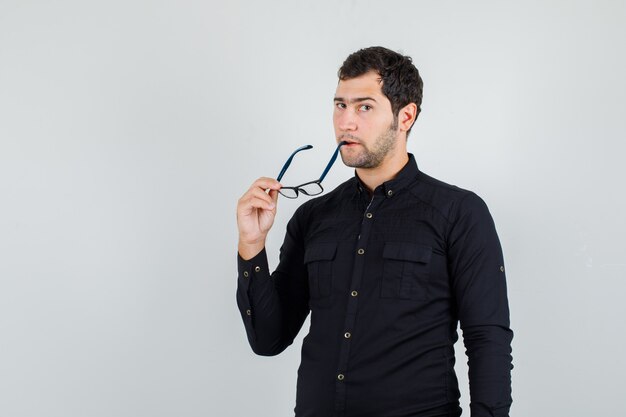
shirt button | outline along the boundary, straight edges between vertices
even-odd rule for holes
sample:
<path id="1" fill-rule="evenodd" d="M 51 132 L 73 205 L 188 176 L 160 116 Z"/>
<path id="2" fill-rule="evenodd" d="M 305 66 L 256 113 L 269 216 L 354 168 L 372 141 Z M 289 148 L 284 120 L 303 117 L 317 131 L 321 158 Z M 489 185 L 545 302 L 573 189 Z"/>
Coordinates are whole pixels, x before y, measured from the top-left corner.
<path id="1" fill-rule="evenodd" d="M 354 290 L 351 292 L 351 296 L 354 297 L 356 297 L 358 294 L 358 292 Z"/>
<path id="2" fill-rule="evenodd" d="M 258 266 L 256 266 L 254 270 L 256 271 L 254 272 L 258 272 L 256 273 L 260 272 L 261 268 Z"/>
<path id="3" fill-rule="evenodd" d="M 248 271 L 244 271 L 243 276 L 247 278 L 249 275 Z"/>
<path id="4" fill-rule="evenodd" d="M 351 333 L 350 332 L 346 332 L 344 335 L 345 338 L 348 339 L 351 337 Z"/>
<path id="5" fill-rule="evenodd" d="M 363 255 L 365 252 L 365 250 L 361 248 L 362 249 L 358 249 L 357 253 L 360 255 Z"/>
<path id="6" fill-rule="evenodd" d="M 366 213 L 366 218 L 371 219 L 373 217 L 372 213 L 368 213 L 370 212 Z"/>
<path id="7" fill-rule="evenodd" d="M 393 194 L 393 191 L 392 190 L 388 190 L 387 193 L 387 194 L 390 198 Z"/>
<path id="8" fill-rule="evenodd" d="M 247 311 L 246 309 L 246 314 L 249 316 L 251 316 L 251 311 L 249 308 Z"/>
<path id="9" fill-rule="evenodd" d="M 504 272 L 504 266 L 500 266 L 500 271 L 503 272 Z"/>
<path id="10" fill-rule="evenodd" d="M 339 381 L 343 381 L 345 377 L 343 374 L 339 374 L 338 373 L 337 378 Z"/>

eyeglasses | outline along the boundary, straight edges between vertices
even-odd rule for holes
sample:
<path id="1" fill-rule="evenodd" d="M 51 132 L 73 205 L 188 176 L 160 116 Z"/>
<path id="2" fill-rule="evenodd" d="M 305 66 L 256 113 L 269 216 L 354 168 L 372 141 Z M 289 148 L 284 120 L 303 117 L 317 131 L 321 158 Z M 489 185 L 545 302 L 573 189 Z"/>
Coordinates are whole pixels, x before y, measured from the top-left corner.
<path id="1" fill-rule="evenodd" d="M 318 180 L 308 182 L 297 186 L 289 187 L 282 187 L 279 191 L 282 195 L 288 198 L 294 199 L 298 197 L 299 193 L 309 196 L 313 196 L 321 194 L 324 191 L 321 183 L 336 160 L 341 146 L 345 145 L 347 142 L 343 141 L 338 144 L 329 162 Z M 301 151 L 313 148 L 313 145 L 305 145 L 295 150 L 290 156 L 282 168 L 276 180 L 280 181 L 296 154 Z"/>

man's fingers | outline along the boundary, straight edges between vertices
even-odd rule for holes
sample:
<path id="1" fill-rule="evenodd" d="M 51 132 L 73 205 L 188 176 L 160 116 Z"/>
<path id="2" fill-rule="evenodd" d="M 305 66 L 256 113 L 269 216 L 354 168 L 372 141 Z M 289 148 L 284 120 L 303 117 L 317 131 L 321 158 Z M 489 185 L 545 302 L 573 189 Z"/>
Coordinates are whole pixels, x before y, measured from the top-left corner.
<path id="1" fill-rule="evenodd" d="M 249 213 L 253 209 L 275 210 L 276 204 L 273 198 L 257 187 L 256 189 L 249 190 L 241 199 L 239 203 L 239 209 L 241 213 Z"/>
<path id="2" fill-rule="evenodd" d="M 240 208 L 244 209 L 251 207 L 251 202 L 257 199 L 264 201 L 267 204 L 259 204 L 258 202 L 252 207 L 272 210 L 275 208 L 277 199 L 278 190 L 282 187 L 280 183 L 274 179 L 265 177 L 263 177 L 256 180 L 245 194 L 240 198 L 239 202 Z M 249 207 L 242 207 L 247 206 Z"/>
<path id="3" fill-rule="evenodd" d="M 261 177 L 254 182 L 251 188 L 260 188 L 264 190 L 270 189 L 272 190 L 276 190 L 280 189 L 282 185 L 276 180 L 271 178 L 265 177 Z"/>
<path id="4" fill-rule="evenodd" d="M 269 195 L 272 199 L 275 205 L 277 203 L 278 199 L 279 192 L 276 190 L 270 190 Z"/>
<path id="5" fill-rule="evenodd" d="M 278 195 L 278 191 L 281 187 L 280 183 L 274 179 L 263 177 L 256 180 L 249 189 L 239 200 L 237 210 L 238 216 L 248 216 L 252 215 L 256 209 L 271 211 L 275 212 Z"/>
<path id="6" fill-rule="evenodd" d="M 273 198 L 260 188 L 252 188 L 247 194 L 247 199 L 256 199 L 263 200 L 267 205 L 267 207 L 261 207 L 264 208 L 273 209 L 275 205 L 275 202 Z M 270 191 L 276 193 L 275 189 Z"/>
<path id="7" fill-rule="evenodd" d="M 269 211 L 273 211 L 276 207 L 274 203 L 273 202 L 269 202 L 265 199 L 261 198 L 253 197 L 248 201 L 248 207 L 251 209 L 260 209 Z"/>

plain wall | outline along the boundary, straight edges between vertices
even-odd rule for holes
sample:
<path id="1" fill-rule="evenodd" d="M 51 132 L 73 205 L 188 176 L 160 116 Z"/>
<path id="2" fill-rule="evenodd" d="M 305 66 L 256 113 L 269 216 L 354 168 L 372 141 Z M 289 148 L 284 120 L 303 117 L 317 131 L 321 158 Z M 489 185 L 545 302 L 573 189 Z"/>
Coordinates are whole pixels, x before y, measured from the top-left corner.
<path id="1" fill-rule="evenodd" d="M 625 223 L 626 3 L 622 1 L 307 1 L 109 1 L 105 2 L 0 0 L 0 415 L 13 417 L 262 416 L 293 416 L 296 374 L 303 332 L 289 350 L 274 358 L 257 357 L 250 350 L 236 305 L 236 201 L 257 176 L 275 176 L 291 150 L 306 143 L 316 147 L 299 156 L 284 179 L 296 183 L 317 178 L 333 150 L 332 105 L 338 67 L 348 54 L 365 46 L 382 45 L 412 56 L 425 82 L 423 109 L 408 141 L 422 171 L 478 193 L 488 202 L 505 252 L 514 343 L 513 416 L 623 416 L 624 331 L 626 275 Z M 302 200 L 280 200 L 278 217 L 267 246 L 274 267 L 286 223 Z M 465 349 L 457 343 L 457 361 L 464 408 L 469 415 Z M 330 189 L 354 174 L 339 161 L 324 181 Z"/>

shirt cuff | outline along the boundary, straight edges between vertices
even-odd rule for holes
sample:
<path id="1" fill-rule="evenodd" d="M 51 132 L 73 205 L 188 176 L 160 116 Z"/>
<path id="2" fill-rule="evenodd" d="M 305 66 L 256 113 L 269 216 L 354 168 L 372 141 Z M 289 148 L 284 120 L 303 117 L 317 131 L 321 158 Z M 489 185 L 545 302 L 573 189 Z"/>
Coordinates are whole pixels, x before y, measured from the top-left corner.
<path id="1" fill-rule="evenodd" d="M 252 281 L 265 278 L 269 278 L 268 264 L 266 251 L 264 247 L 259 253 L 249 260 L 244 260 L 239 254 L 237 255 L 238 269 L 238 277 L 239 285 L 246 290 L 248 290 Z"/>

